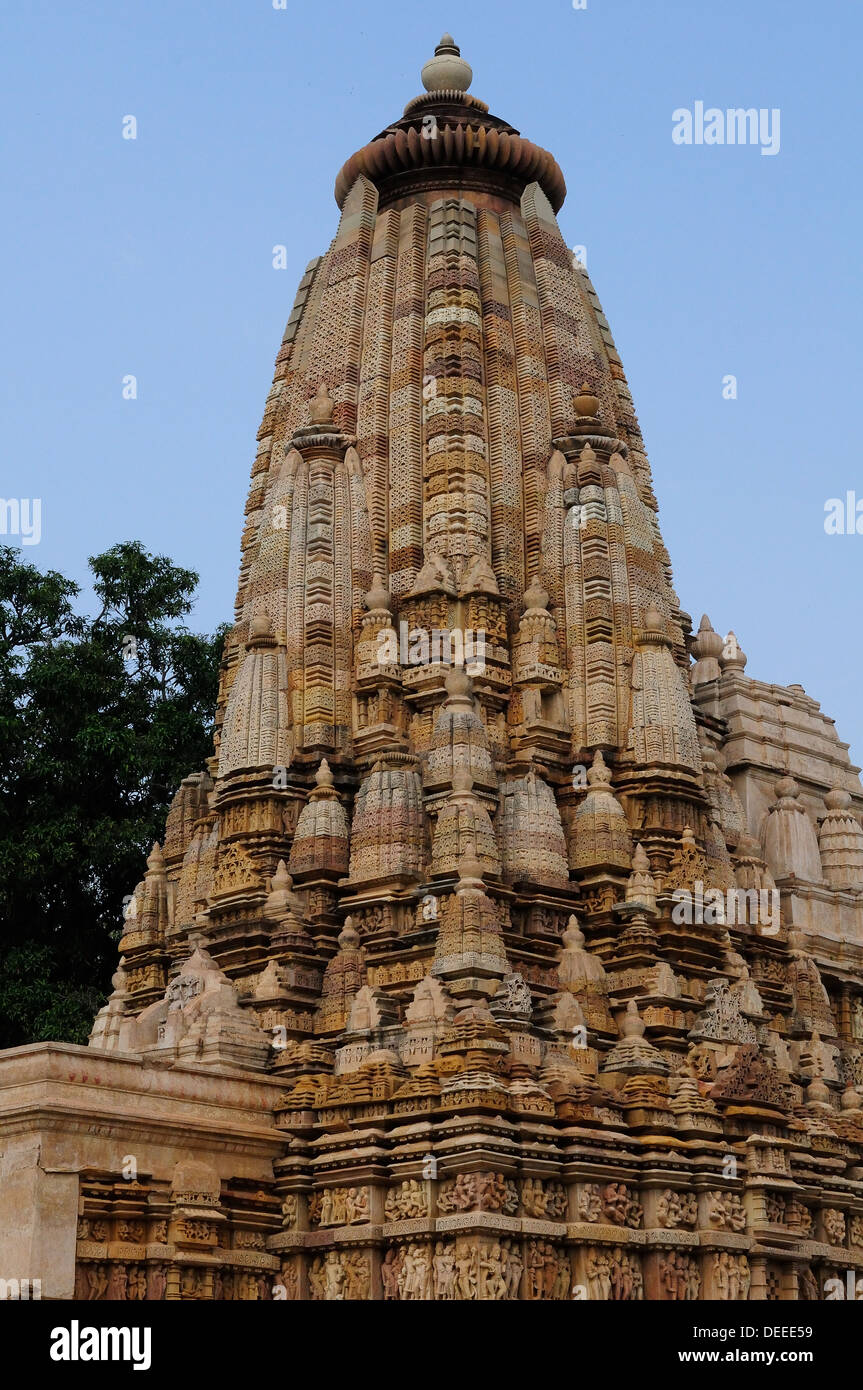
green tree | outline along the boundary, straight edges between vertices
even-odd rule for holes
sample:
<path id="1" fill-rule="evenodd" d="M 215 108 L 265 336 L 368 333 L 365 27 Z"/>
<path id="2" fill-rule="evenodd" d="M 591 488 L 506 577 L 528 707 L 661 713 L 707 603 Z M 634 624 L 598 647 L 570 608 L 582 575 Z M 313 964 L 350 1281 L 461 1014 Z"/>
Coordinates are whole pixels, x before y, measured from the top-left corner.
<path id="1" fill-rule="evenodd" d="M 183 622 L 191 610 L 198 576 L 146 551 L 139 543 L 123 543 L 89 561 L 100 612 L 82 617 L 73 606 L 79 587 L 56 572 L 41 573 L 10 547 L 0 547 L 0 1047 L 48 1039 L 83 1042 L 109 987 L 122 927 L 123 900 L 141 876 L 152 840 L 162 838 L 169 801 L 183 776 L 201 767 L 212 751 L 212 718 L 225 628 L 208 637 L 192 633 Z"/>

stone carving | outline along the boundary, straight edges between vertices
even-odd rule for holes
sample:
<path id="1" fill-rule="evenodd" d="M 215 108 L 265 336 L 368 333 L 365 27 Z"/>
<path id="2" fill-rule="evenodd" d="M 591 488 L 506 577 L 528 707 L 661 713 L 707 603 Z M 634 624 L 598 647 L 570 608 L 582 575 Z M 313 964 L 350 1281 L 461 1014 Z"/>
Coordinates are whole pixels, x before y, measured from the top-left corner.
<path id="1" fill-rule="evenodd" d="M 521 974 L 514 974 L 504 979 L 493 1003 L 496 1012 L 500 1012 L 505 1015 L 529 1018 L 532 1008 L 532 998 L 530 989 Z"/>
<path id="2" fill-rule="evenodd" d="M 531 1300 L 565 1299 L 570 1296 L 572 1277 L 568 1255 L 558 1251 L 549 1241 L 530 1239 L 527 1243 L 525 1258 L 526 1297 Z"/>
<path id="3" fill-rule="evenodd" d="M 736 1255 L 727 1251 L 715 1252 L 712 1258 L 715 1295 L 721 1301 L 747 1300 L 750 1284 L 750 1274 L 748 1261 L 745 1255 Z"/>
<path id="4" fill-rule="evenodd" d="M 290 1229 L 296 1227 L 298 1220 L 298 1199 L 295 1193 L 289 1193 L 284 1196 L 281 1205 L 281 1215 L 283 1228 Z"/>
<path id="5" fill-rule="evenodd" d="M 428 1208 L 428 1200 L 424 1186 L 414 1178 L 402 1182 L 399 1187 L 389 1190 L 385 1203 L 385 1213 L 387 1221 L 396 1221 L 402 1219 L 413 1219 L 426 1215 Z"/>
<path id="6" fill-rule="evenodd" d="M 326 1188 L 313 1195 L 309 1202 L 309 1219 L 314 1226 L 331 1227 L 366 1222 L 369 1218 L 369 1189 L 366 1187 Z"/>
<path id="7" fill-rule="evenodd" d="M 540 1219 L 560 1220 L 565 1214 L 567 1207 L 566 1192 L 562 1184 L 553 1182 L 544 1182 L 538 1179 L 527 1178 L 522 1184 L 521 1193 L 522 1208 L 526 1215 Z"/>
<path id="8" fill-rule="evenodd" d="M 347 1301 L 364 1300 L 369 1297 L 371 1278 L 371 1266 L 367 1256 L 353 1251 L 342 1252 L 330 1251 L 324 1256 L 318 1256 L 312 1261 L 309 1271 L 309 1282 L 312 1299 L 327 1301 Z"/>
<path id="9" fill-rule="evenodd" d="M 695 1257 L 681 1251 L 672 1250 L 661 1254 L 659 1262 L 660 1279 L 663 1298 L 672 1301 L 690 1301 L 699 1299 L 701 1290 L 701 1277 Z"/>
<path id="10" fill-rule="evenodd" d="M 740 1196 L 733 1192 L 723 1192 L 718 1190 L 709 1192 L 707 1199 L 707 1207 L 709 1224 L 716 1229 L 729 1230 L 737 1232 L 744 1230 L 746 1225 L 746 1219 Z"/>
<path id="11" fill-rule="evenodd" d="M 834 1208 L 827 1208 L 822 1211 L 821 1216 L 825 1239 L 832 1245 L 844 1245 L 846 1232 L 846 1221 L 844 1213 Z"/>
<path id="12" fill-rule="evenodd" d="M 643 1283 L 639 1256 L 618 1246 L 613 1248 L 599 1247 L 588 1247 L 586 1262 L 587 1287 L 589 1299 L 599 1301 L 639 1301 L 643 1299 Z"/>
<path id="13" fill-rule="evenodd" d="M 132 1220 L 121 1220 L 117 1226 L 117 1239 L 123 1242 L 132 1244 L 141 1243 L 145 1240 L 146 1229 L 144 1221 Z"/>
<path id="14" fill-rule="evenodd" d="M 740 996 L 729 990 L 728 981 L 720 977 L 711 983 L 706 1001 L 707 1007 L 698 1016 L 689 1034 L 693 1040 L 708 1039 L 714 1041 L 725 1041 L 739 1043 L 754 1043 L 757 1036 L 755 1026 L 742 1014 Z"/>
<path id="15" fill-rule="evenodd" d="M 86 1282 L 87 1288 L 86 1299 L 91 1300 L 100 1300 L 106 1297 L 109 1281 L 108 1268 L 103 1264 L 91 1264 L 86 1267 Z"/>
<path id="16" fill-rule="evenodd" d="M 627 1186 L 622 1183 L 610 1183 L 604 1187 L 594 1184 L 585 1185 L 581 1190 L 578 1201 L 578 1212 L 581 1220 L 594 1223 L 604 1220 L 612 1224 L 638 1229 L 642 1225 L 643 1211 L 641 1205 L 635 1200 Z"/>
<path id="17" fill-rule="evenodd" d="M 385 1299 L 404 1301 L 428 1300 L 447 1301 L 504 1300 L 517 1298 L 524 1265 L 516 1243 L 509 1239 L 476 1241 L 471 1237 L 425 1242 L 408 1242 L 388 1250 L 382 1265 L 382 1281 Z"/>
<path id="18" fill-rule="evenodd" d="M 806 1265 L 798 1271 L 798 1297 L 803 1301 L 820 1301 L 820 1296 L 818 1283 L 810 1266 Z"/>
<path id="19" fill-rule="evenodd" d="M 776 800 L 770 809 L 762 831 L 762 843 L 765 861 L 777 880 L 792 874 L 803 880 L 820 883 L 822 879 L 822 869 L 816 830 L 799 798 L 800 787 L 792 777 L 783 777 L 774 784 Z"/>
<path id="20" fill-rule="evenodd" d="M 503 1212 L 510 1215 L 518 1210 L 518 1193 L 515 1183 L 500 1173 L 477 1173 L 469 1174 L 459 1173 L 456 1178 L 443 1183 L 438 1194 L 438 1211 L 443 1213 L 474 1210 Z"/>
<path id="21" fill-rule="evenodd" d="M 695 1194 L 666 1189 L 658 1199 L 656 1212 L 659 1223 L 664 1229 L 691 1228 L 697 1223 L 697 1199 Z"/>
<path id="22" fill-rule="evenodd" d="M 282 1284 L 285 1290 L 285 1301 L 296 1301 L 299 1297 L 300 1286 L 299 1279 L 299 1272 L 295 1262 L 291 1261 L 283 1264 L 280 1275 Z"/>

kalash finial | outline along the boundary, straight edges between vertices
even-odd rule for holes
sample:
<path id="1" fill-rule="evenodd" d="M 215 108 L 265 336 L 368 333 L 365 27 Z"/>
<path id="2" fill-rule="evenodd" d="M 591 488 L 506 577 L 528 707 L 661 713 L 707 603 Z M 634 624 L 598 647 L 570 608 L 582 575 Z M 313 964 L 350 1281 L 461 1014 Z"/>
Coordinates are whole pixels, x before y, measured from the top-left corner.
<path id="1" fill-rule="evenodd" d="M 445 32 L 435 50 L 435 56 L 424 65 L 421 75 L 424 87 L 428 92 L 451 91 L 466 93 L 471 85 L 473 75 L 472 68 L 460 55 L 460 50 L 451 36 Z"/>
<path id="2" fill-rule="evenodd" d="M 322 382 L 319 386 L 316 394 L 309 403 L 309 414 L 312 425 L 323 425 L 332 424 L 333 418 L 334 401 L 330 394 L 326 384 Z"/>

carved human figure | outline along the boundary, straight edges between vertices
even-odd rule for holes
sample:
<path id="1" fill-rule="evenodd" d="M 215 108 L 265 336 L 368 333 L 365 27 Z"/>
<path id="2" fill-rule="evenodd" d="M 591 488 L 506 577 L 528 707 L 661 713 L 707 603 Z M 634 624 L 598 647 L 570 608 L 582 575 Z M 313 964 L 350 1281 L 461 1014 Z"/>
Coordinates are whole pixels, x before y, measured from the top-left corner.
<path id="1" fill-rule="evenodd" d="M 452 1246 L 447 1243 L 439 1241 L 436 1245 L 433 1261 L 434 1296 L 436 1300 L 445 1301 L 455 1300 L 455 1275 L 456 1269 L 454 1252 Z"/>
<path id="2" fill-rule="evenodd" d="M 459 1300 L 472 1300 L 476 1298 L 476 1251 L 472 1246 L 463 1245 L 456 1255 L 456 1284 Z"/>
<path id="3" fill-rule="evenodd" d="M 662 1284 L 669 1300 L 676 1300 L 681 1297 L 681 1271 L 678 1265 L 678 1257 L 675 1251 L 669 1251 L 660 1264 Z"/>
<path id="4" fill-rule="evenodd" d="M 595 1184 L 587 1184 L 581 1189 L 578 1200 L 578 1209 L 579 1215 L 583 1221 L 591 1223 L 598 1222 L 602 1215 L 603 1205 L 601 1189 Z"/>
<path id="5" fill-rule="evenodd" d="M 506 1240 L 502 1244 L 502 1252 L 503 1270 L 506 1287 L 506 1298 L 512 1300 L 517 1300 L 519 1296 L 519 1291 L 524 1265 L 517 1243 Z"/>
<path id="6" fill-rule="evenodd" d="M 381 1266 L 381 1272 L 384 1295 L 384 1300 L 397 1300 L 399 1296 L 399 1288 L 400 1262 L 396 1248 L 391 1246 L 387 1251 Z"/>
<path id="7" fill-rule="evenodd" d="M 572 1276 L 569 1258 L 564 1252 L 557 1256 L 557 1271 L 552 1297 L 558 1300 L 565 1300 L 569 1298 Z"/>
<path id="8" fill-rule="evenodd" d="M 346 1272 L 339 1259 L 337 1252 L 331 1250 L 327 1255 L 324 1267 L 324 1296 L 326 1301 L 343 1301 L 345 1297 L 345 1287 L 347 1280 Z"/>
<path id="9" fill-rule="evenodd" d="M 104 1265 L 98 1264 L 90 1264 L 87 1269 L 87 1278 L 88 1290 L 87 1297 L 88 1301 L 101 1300 L 105 1296 L 108 1286 L 108 1277 Z"/>
<path id="10" fill-rule="evenodd" d="M 729 1257 L 726 1251 L 715 1253 L 713 1261 L 714 1269 L 714 1284 L 717 1298 L 722 1301 L 731 1300 L 731 1282 L 729 1268 Z"/>
<path id="11" fill-rule="evenodd" d="M 370 1268 L 368 1258 L 357 1252 L 352 1252 L 345 1257 L 345 1266 L 347 1278 L 347 1298 L 351 1300 L 364 1300 L 368 1298 L 370 1289 Z"/>
<path id="12" fill-rule="evenodd" d="M 348 1189 L 346 1200 L 346 1219 L 349 1224 L 363 1222 L 368 1219 L 369 1207 L 369 1192 L 367 1187 L 356 1188 L 352 1187 Z"/>
<path id="13" fill-rule="evenodd" d="M 287 1193 L 283 1199 L 281 1205 L 282 1224 L 283 1228 L 290 1228 L 296 1225 L 298 1214 L 298 1201 L 296 1193 Z"/>
<path id="14" fill-rule="evenodd" d="M 503 1275 L 503 1265 L 500 1245 L 495 1242 L 480 1260 L 480 1285 L 482 1292 L 481 1296 L 488 1300 L 496 1300 L 506 1298 L 506 1285 Z"/>
<path id="15" fill-rule="evenodd" d="M 820 1295 L 818 1283 L 810 1266 L 806 1265 L 798 1272 L 798 1289 L 801 1300 L 806 1301 L 820 1301 Z"/>
<path id="16" fill-rule="evenodd" d="M 616 1301 L 629 1301 L 633 1299 L 635 1288 L 632 1265 L 628 1254 L 620 1247 L 616 1247 L 611 1254 L 610 1263 L 611 1296 Z"/>
<path id="17" fill-rule="evenodd" d="M 428 1257 L 428 1252 L 424 1245 L 413 1245 L 414 1254 L 413 1283 L 409 1297 L 414 1298 L 428 1298 L 428 1281 L 431 1274 L 431 1262 Z"/>
<path id="18" fill-rule="evenodd" d="M 542 1248 L 543 1267 L 542 1288 L 542 1297 L 547 1300 L 553 1299 L 554 1291 L 558 1273 L 558 1260 L 557 1255 L 553 1247 L 546 1242 Z"/>
<path id="19" fill-rule="evenodd" d="M 609 1257 L 604 1249 L 599 1248 L 591 1251 L 587 1263 L 587 1275 L 588 1289 L 591 1299 L 597 1301 L 606 1301 L 611 1299 L 613 1290 L 611 1276 L 611 1267 Z"/>

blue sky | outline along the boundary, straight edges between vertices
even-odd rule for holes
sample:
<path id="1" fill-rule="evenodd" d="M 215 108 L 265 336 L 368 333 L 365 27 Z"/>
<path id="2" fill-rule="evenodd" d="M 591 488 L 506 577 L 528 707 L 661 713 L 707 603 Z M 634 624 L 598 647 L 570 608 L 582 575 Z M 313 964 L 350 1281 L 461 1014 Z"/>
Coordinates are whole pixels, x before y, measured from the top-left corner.
<path id="1" fill-rule="evenodd" d="M 567 0 L 461 0 L 449 7 L 326 0 L 274 10 L 272 0 L 136 0 L 80 6 L 31 0 L 3 16 L 0 65 L 6 214 L 0 227 L 6 333 L 0 346 L 3 451 L 0 496 L 42 498 L 42 540 L 24 556 L 86 582 L 86 557 L 124 539 L 137 539 L 202 576 L 194 623 L 203 630 L 231 616 L 250 463 L 275 355 L 306 262 L 325 249 L 338 224 L 332 184 L 344 158 L 401 113 L 442 30 L 449 27 L 474 69 L 473 93 L 559 159 L 570 191 L 559 220 L 569 245 L 586 245 L 589 269 L 623 358 L 651 459 L 664 534 L 684 608 L 736 632 L 756 678 L 802 684 L 834 719 L 857 761 L 863 761 L 863 711 L 855 689 L 863 664 L 856 642 L 863 536 L 826 536 L 824 502 L 863 488 L 856 429 L 860 381 L 860 7 L 847 0 L 591 0 L 579 11 Z M 674 144 L 672 112 L 705 106 L 780 109 L 781 146 L 774 158 L 753 147 Z M 272 269 L 275 244 L 288 247 L 288 268 Z M 738 399 L 723 400 L 723 377 L 737 376 Z M 123 400 L 122 379 L 137 376 L 138 399 Z M 123 117 L 136 116 L 138 139 L 122 139 Z"/>

